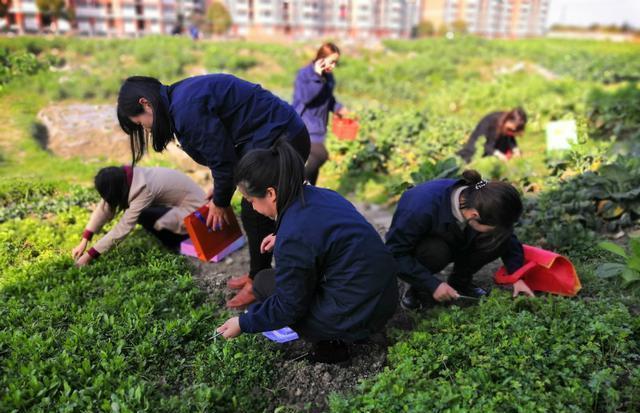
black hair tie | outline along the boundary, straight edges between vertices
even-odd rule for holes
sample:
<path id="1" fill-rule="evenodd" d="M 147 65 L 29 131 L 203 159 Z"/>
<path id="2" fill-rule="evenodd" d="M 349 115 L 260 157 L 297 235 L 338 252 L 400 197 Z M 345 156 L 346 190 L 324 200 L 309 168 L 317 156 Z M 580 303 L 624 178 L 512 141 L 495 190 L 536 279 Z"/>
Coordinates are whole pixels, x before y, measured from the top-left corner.
<path id="1" fill-rule="evenodd" d="M 478 190 L 486 186 L 487 185 L 487 181 L 483 180 L 479 180 L 475 185 L 475 189 Z"/>

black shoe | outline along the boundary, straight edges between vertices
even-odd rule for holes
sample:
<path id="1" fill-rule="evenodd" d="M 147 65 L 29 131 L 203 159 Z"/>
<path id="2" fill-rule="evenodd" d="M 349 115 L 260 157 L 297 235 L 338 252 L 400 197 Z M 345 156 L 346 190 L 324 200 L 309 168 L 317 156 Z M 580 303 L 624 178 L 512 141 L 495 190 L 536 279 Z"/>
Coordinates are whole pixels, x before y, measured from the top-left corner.
<path id="1" fill-rule="evenodd" d="M 351 357 L 349 347 L 345 342 L 338 340 L 325 340 L 314 343 L 313 347 L 306 358 L 310 362 L 330 364 L 347 364 Z"/>
<path id="2" fill-rule="evenodd" d="M 407 289 L 400 300 L 400 304 L 403 309 L 408 310 L 417 310 L 423 308 L 428 308 L 433 307 L 436 303 L 431 294 L 427 291 L 422 291 L 410 286 Z"/>
<path id="3" fill-rule="evenodd" d="M 488 292 L 482 288 L 478 287 L 472 283 L 462 284 L 455 281 L 448 281 L 449 285 L 457 291 L 461 295 L 479 299 L 483 297 L 488 296 Z"/>

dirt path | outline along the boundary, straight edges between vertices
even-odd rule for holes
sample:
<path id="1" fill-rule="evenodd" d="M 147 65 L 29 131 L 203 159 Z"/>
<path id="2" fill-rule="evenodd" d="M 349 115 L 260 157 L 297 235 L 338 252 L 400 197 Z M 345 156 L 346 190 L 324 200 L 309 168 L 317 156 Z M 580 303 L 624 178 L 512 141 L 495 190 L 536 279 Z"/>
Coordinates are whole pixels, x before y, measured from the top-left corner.
<path id="1" fill-rule="evenodd" d="M 342 393 L 352 391 L 360 381 L 374 376 L 382 370 L 386 364 L 387 348 L 394 344 L 401 331 L 412 330 L 416 316 L 398 306 L 396 313 L 389 322 L 385 331 L 371 338 L 369 343 L 352 346 L 352 359 L 349 366 L 341 366 L 318 364 L 312 364 L 302 360 L 293 360 L 308 351 L 311 346 L 300 340 L 280 345 L 282 362 L 276 373 L 276 383 L 269 396 L 271 400 L 271 410 L 284 405 L 288 411 L 305 411 L 318 412 L 325 411 L 327 407 L 327 397 L 333 392 Z M 219 264 L 207 263 L 193 260 L 194 270 L 193 275 L 198 286 L 208 293 L 211 301 L 218 305 L 223 306 L 226 300 L 234 295 L 225 285 L 228 278 L 245 273 L 249 266 L 248 248 L 244 247 Z M 383 235 L 387 230 L 391 222 L 392 212 L 376 205 L 359 205 L 358 208 L 372 225 Z M 478 284 L 485 287 L 492 287 L 492 275 L 500 263 L 496 262 L 485 267 L 476 278 Z M 424 311 L 416 315 L 428 317 L 428 312 Z"/>

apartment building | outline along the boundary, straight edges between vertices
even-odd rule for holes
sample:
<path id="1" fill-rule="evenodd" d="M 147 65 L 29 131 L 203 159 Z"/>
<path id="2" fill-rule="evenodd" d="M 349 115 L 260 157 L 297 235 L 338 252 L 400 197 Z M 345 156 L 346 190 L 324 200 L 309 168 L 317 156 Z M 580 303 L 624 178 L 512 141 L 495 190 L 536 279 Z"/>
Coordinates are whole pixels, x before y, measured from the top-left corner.
<path id="1" fill-rule="evenodd" d="M 81 34 L 111 36 L 134 36 L 152 34 L 171 34 L 174 29 L 181 19 L 187 20 L 191 14 L 197 11 L 203 11 L 204 7 L 202 0 L 67 0 L 66 9 L 73 9 L 75 13 L 74 25 L 77 32 Z M 5 23 L 13 30 L 20 33 L 28 33 L 39 32 L 49 23 L 40 13 L 34 0 L 13 0 Z M 65 20 L 58 20 L 55 30 L 65 32 L 71 30 L 71 24 Z"/>
<path id="2" fill-rule="evenodd" d="M 278 35 L 306 38 L 321 36 L 346 36 L 358 38 L 385 37 L 409 37 L 412 29 L 417 23 L 418 11 L 418 0 L 226 0 L 225 3 L 231 14 L 233 23 L 232 33 L 243 36 Z"/>
<path id="3" fill-rule="evenodd" d="M 456 21 L 464 21 L 470 33 L 476 34 L 488 37 L 499 37 L 516 38 L 538 36 L 544 35 L 546 31 L 545 26 L 550 0 L 422 0 L 420 11 L 420 20 L 432 22 L 436 28 L 449 27 Z"/>

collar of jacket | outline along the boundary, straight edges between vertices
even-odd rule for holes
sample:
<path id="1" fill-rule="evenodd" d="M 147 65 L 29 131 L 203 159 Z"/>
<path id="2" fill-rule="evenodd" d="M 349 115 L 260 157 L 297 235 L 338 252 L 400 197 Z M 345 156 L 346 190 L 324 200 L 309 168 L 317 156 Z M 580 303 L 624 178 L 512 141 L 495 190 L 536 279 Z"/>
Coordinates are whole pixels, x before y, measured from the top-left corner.
<path id="1" fill-rule="evenodd" d="M 171 97 L 172 89 L 176 84 L 170 86 L 164 85 L 160 85 L 160 95 L 162 103 L 165 106 L 167 115 L 168 115 L 172 134 L 177 138 L 178 134 L 175 128 L 172 116 L 170 111 L 171 105 Z"/>
<path id="2" fill-rule="evenodd" d="M 130 189 L 133 181 L 133 167 L 128 165 L 123 165 L 123 168 L 126 175 L 126 176 L 127 183 L 129 187 Z"/>
<path id="3" fill-rule="evenodd" d="M 452 211 L 451 206 L 451 196 L 453 191 L 460 186 L 464 185 L 464 181 L 461 179 L 455 182 L 451 185 L 443 192 L 440 204 L 439 212 L 438 216 L 440 225 L 443 230 L 449 225 L 453 223 L 457 225 L 458 222 Z"/>

